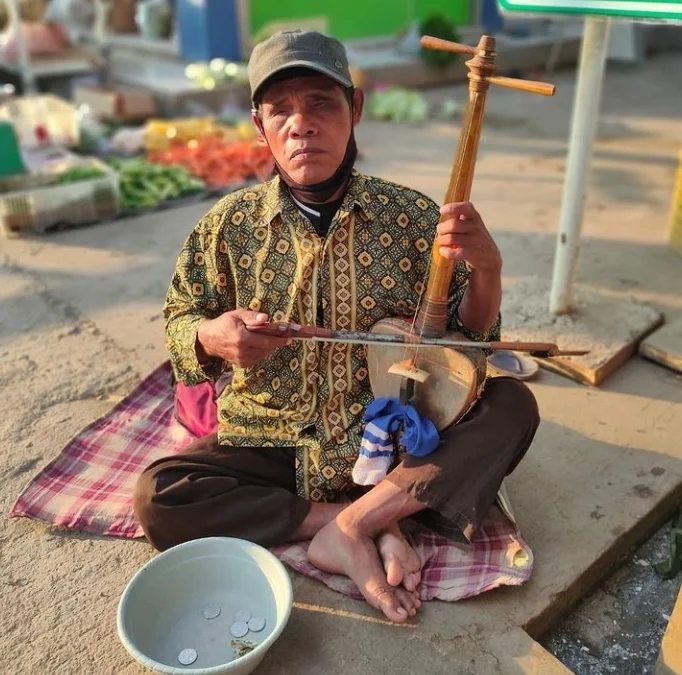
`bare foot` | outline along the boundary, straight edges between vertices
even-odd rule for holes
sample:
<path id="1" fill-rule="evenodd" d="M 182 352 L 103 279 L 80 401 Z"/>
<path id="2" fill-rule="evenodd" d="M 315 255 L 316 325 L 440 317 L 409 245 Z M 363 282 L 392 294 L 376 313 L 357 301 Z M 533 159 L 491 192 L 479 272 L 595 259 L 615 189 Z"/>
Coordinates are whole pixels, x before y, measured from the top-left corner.
<path id="1" fill-rule="evenodd" d="M 416 591 L 421 579 L 421 561 L 415 550 L 408 544 L 397 523 L 377 537 L 377 547 L 386 572 L 388 583 L 393 586 L 403 585 L 406 590 L 411 592 Z"/>
<path id="2" fill-rule="evenodd" d="M 310 543 L 308 550 L 309 561 L 320 569 L 332 573 L 345 575 L 352 579 L 369 604 L 380 610 L 392 621 L 402 623 L 415 614 L 420 603 L 415 593 L 402 588 L 397 588 L 388 583 L 376 546 L 372 538 L 350 529 L 342 528 L 335 519 L 320 530 Z"/>

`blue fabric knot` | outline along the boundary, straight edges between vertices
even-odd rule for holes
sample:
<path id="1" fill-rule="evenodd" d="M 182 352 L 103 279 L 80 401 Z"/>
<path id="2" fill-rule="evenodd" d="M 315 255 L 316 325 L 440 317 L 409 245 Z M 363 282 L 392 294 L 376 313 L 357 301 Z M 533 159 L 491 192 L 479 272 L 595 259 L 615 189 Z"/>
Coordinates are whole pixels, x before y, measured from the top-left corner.
<path id="1" fill-rule="evenodd" d="M 366 407 L 364 419 L 366 423 L 372 423 L 374 427 L 381 429 L 387 435 L 402 429 L 400 441 L 410 455 L 421 457 L 428 455 L 438 447 L 440 440 L 439 432 L 431 420 L 427 418 L 422 419 L 416 409 L 410 404 L 404 404 L 393 398 L 384 397 L 376 399 Z"/>

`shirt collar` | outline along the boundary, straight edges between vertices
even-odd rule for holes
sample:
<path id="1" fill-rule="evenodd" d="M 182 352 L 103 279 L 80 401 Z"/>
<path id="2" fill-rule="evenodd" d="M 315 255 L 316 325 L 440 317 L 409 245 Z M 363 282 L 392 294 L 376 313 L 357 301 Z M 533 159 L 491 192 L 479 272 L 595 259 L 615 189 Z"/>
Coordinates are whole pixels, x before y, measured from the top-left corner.
<path id="1" fill-rule="evenodd" d="M 290 192 L 280 177 L 277 176 L 265 184 L 265 193 L 263 203 L 265 220 L 270 223 L 279 215 L 285 223 L 295 223 L 298 219 L 298 208 L 291 196 Z M 350 176 L 348 187 L 338 212 L 349 213 L 356 210 L 366 222 L 373 217 L 372 210 L 371 198 L 366 185 L 368 177 L 354 169 Z"/>

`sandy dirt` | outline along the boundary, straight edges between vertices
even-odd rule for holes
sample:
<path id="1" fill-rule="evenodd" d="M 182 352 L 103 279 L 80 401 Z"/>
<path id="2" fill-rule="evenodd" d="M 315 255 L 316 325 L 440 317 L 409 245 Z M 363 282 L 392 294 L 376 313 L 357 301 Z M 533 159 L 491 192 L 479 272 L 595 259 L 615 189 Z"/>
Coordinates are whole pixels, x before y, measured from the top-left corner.
<path id="1" fill-rule="evenodd" d="M 390 660 L 393 673 L 510 672 L 486 635 L 518 627 L 541 626 L 574 603 L 579 578 L 583 595 L 609 568 L 594 572 L 593 565 L 619 541 L 645 536 L 653 527 L 656 511 L 682 484 L 682 377 L 636 357 L 595 392 L 548 372 L 530 385 L 541 404 L 543 423 L 529 458 L 514 476 L 509 489 L 523 529 L 537 555 L 534 579 L 523 589 L 505 590 L 459 606 L 429 605 L 411 635 L 361 620 L 371 612 L 303 579 L 295 578 L 296 608 L 287 632 L 263 665 L 263 674 L 368 673 Z M 27 481 L 59 452 L 65 443 L 165 358 L 160 309 L 177 253 L 190 228 L 211 205 L 199 204 L 176 211 L 33 239 L 0 242 L 0 439 L 0 509 L 5 515 Z M 591 173 L 578 275 L 582 285 L 651 304 L 669 319 L 682 313 L 682 258 L 666 245 L 666 224 L 681 137 L 682 90 L 669 85 L 680 73 L 680 57 L 658 56 L 640 70 L 610 68 L 604 94 L 604 113 Z M 134 572 L 154 554 L 145 542 L 125 542 L 56 531 L 35 522 L 0 520 L 0 597 L 0 672 L 10 675 L 122 675 L 145 672 L 127 654 L 116 637 L 115 618 L 119 595 Z M 488 104 L 495 123 L 485 130 L 472 196 L 503 252 L 505 286 L 525 276 L 551 277 L 573 83 L 572 72 L 556 74 L 557 96 L 548 101 L 508 91 L 496 92 Z M 457 122 L 434 122 L 413 129 L 364 121 L 357 133 L 364 156 L 360 169 L 411 185 L 440 201 L 444 193 L 457 134 Z M 439 98 L 452 92 L 435 90 L 428 95 Z"/>

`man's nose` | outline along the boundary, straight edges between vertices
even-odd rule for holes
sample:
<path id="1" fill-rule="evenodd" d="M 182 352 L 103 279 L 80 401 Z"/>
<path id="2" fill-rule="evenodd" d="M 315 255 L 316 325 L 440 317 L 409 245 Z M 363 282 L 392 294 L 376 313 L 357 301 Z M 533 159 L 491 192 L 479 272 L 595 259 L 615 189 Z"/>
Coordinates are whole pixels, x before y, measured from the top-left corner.
<path id="1" fill-rule="evenodd" d="M 295 137 L 310 136 L 315 134 L 315 129 L 308 116 L 300 112 L 296 112 L 292 117 L 291 126 L 291 135 Z"/>

